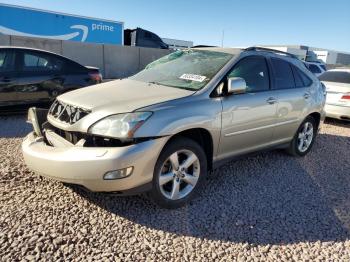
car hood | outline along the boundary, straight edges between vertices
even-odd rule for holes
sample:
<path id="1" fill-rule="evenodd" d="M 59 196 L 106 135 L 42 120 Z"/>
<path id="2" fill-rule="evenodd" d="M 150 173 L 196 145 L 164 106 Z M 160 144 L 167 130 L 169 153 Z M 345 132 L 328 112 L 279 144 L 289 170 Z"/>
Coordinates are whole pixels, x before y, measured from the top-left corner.
<path id="1" fill-rule="evenodd" d="M 193 91 L 159 85 L 153 84 L 127 79 L 117 80 L 76 90 L 64 94 L 58 97 L 58 100 L 68 104 L 69 104 L 93 111 L 105 111 L 109 114 L 121 113 L 134 111 L 140 108 L 167 101 L 188 96 L 194 93 Z"/>

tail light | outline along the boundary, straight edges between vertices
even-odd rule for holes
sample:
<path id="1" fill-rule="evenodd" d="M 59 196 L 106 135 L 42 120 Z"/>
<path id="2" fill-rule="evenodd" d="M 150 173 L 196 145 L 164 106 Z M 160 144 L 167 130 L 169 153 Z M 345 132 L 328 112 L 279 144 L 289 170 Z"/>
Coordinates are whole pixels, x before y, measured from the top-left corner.
<path id="1" fill-rule="evenodd" d="M 347 105 L 350 106 L 350 93 L 347 93 L 343 95 L 342 96 L 339 101 L 340 102 L 345 104 L 343 105 Z"/>
<path id="2" fill-rule="evenodd" d="M 101 83 L 102 81 L 102 75 L 98 72 L 90 72 L 89 75 L 91 80 L 96 81 L 94 82 Z"/>
<path id="3" fill-rule="evenodd" d="M 350 93 L 348 93 L 344 95 L 341 97 L 341 100 L 346 100 L 350 101 Z"/>

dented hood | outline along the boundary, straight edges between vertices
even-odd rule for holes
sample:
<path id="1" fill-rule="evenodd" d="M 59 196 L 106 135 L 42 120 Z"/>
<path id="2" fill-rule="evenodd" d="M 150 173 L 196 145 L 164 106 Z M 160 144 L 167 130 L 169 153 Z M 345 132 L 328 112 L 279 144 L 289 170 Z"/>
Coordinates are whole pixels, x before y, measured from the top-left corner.
<path id="1" fill-rule="evenodd" d="M 79 89 L 62 95 L 58 97 L 58 100 L 68 104 L 91 110 L 92 112 L 103 111 L 113 114 L 118 113 L 131 112 L 140 108 L 167 101 L 191 95 L 195 92 L 182 89 L 153 84 L 127 79 L 117 80 L 93 86 Z"/>

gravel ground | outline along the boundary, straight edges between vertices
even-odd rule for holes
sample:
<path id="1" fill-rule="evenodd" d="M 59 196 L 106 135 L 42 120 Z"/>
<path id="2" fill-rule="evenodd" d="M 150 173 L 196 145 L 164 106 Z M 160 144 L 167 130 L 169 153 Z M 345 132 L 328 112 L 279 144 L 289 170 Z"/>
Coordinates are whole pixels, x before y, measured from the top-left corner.
<path id="1" fill-rule="evenodd" d="M 123 260 L 213 261 L 262 261 L 350 261 L 350 125 L 336 121 L 329 121 L 324 124 L 312 151 L 304 158 L 293 158 L 279 151 L 263 153 L 230 163 L 210 174 L 207 183 L 200 196 L 189 205 L 177 210 L 163 210 L 152 204 L 144 196 L 122 197 L 87 192 L 36 176 L 24 166 L 20 150 L 21 137 L 30 130 L 23 117 L 0 118 L 0 150 L 1 154 L 0 173 L 0 260 L 7 261 L 22 260 Z"/>

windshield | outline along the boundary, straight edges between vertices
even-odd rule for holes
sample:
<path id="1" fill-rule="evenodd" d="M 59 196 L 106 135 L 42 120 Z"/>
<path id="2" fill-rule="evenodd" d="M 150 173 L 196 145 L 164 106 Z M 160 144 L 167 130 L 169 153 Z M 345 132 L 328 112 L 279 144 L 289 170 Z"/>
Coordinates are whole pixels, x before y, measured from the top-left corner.
<path id="1" fill-rule="evenodd" d="M 322 81 L 332 82 L 345 83 L 349 84 L 350 82 L 350 74 L 349 72 L 335 71 L 328 71 L 319 76 L 319 79 Z"/>
<path id="2" fill-rule="evenodd" d="M 198 90 L 204 87 L 215 75 L 233 56 L 233 55 L 227 53 L 199 50 L 179 50 L 155 61 L 151 63 L 143 70 L 130 78 L 130 79 L 139 81 L 185 89 L 192 90 Z"/>

